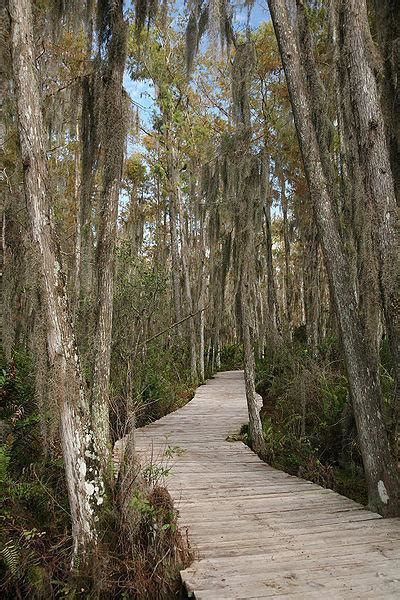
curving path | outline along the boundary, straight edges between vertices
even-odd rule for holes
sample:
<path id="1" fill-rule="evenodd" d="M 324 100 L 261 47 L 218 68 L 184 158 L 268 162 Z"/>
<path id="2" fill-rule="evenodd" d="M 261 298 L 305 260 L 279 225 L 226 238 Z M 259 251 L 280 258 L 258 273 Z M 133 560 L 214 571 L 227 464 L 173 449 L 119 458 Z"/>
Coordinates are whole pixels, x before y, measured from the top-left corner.
<path id="1" fill-rule="evenodd" d="M 237 431 L 247 420 L 247 412 L 243 376 L 241 371 L 219 373 L 204 385 L 199 387 L 193 400 L 181 409 L 138 431 L 136 439 L 137 449 L 148 457 L 152 454 L 154 463 L 164 455 L 174 453 L 172 470 L 167 479 L 167 486 L 180 513 L 180 526 L 188 528 L 190 541 L 195 550 L 196 558 L 193 564 L 181 574 L 189 596 L 201 600 L 236 598 L 340 599 L 353 598 L 400 599 L 400 519 L 385 520 L 348 499 L 304 480 L 290 476 L 265 464 L 247 447 L 240 442 L 227 442 L 227 435 Z"/>

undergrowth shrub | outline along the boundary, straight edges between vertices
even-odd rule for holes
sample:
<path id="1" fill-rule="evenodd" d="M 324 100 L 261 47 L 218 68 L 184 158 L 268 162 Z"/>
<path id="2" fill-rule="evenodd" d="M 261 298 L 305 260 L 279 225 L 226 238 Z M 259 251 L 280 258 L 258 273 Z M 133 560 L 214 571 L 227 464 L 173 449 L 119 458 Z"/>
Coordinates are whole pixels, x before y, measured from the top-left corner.
<path id="1" fill-rule="evenodd" d="M 162 417 L 185 405 L 193 397 L 196 386 L 191 380 L 190 371 L 187 367 L 187 358 L 184 351 L 180 352 L 175 349 L 162 347 L 161 343 L 149 347 L 142 362 L 137 364 L 130 374 L 130 381 L 127 387 L 126 382 L 126 377 L 117 377 L 115 374 L 112 382 L 111 419 L 114 440 L 119 439 L 126 433 L 125 428 L 128 412 L 134 413 L 136 426 L 141 427 Z"/>
<path id="2" fill-rule="evenodd" d="M 144 424 L 157 419 L 184 405 L 193 397 L 195 386 L 191 380 L 187 357 L 184 351 L 178 351 L 173 349 L 161 348 L 154 344 L 149 350 L 140 379 L 141 390 L 140 403 L 138 409 L 138 418 L 140 423 Z"/>
<path id="3" fill-rule="evenodd" d="M 229 344 L 221 347 L 220 357 L 221 365 L 220 370 L 225 371 L 241 369 L 243 368 L 243 346 L 240 344 Z"/>
<path id="4" fill-rule="evenodd" d="M 267 461 L 273 465 L 290 473 L 308 479 L 325 487 L 329 487 L 344 492 L 338 473 L 342 470 L 351 472 L 354 483 L 354 492 L 347 486 L 346 493 L 362 502 L 366 502 L 366 491 L 360 455 L 346 377 L 343 370 L 343 365 L 337 360 L 333 341 L 329 342 L 317 360 L 309 354 L 306 348 L 298 342 L 277 349 L 266 354 L 265 358 L 257 363 L 257 388 L 263 399 L 262 417 Z"/>
<path id="5" fill-rule="evenodd" d="M 168 273 L 156 270 L 145 258 L 132 254 L 132 244 L 123 242 L 119 247 L 117 261 L 118 271 L 114 301 L 113 340 L 111 363 L 112 408 L 111 415 L 114 440 L 123 436 L 128 413 L 134 413 L 137 426 L 142 426 L 161 417 L 182 406 L 193 396 L 195 385 L 191 380 L 189 347 L 183 335 L 179 335 L 178 328 L 168 329 L 160 335 L 153 330 L 163 332 L 163 322 L 170 322 L 170 300 L 168 294 Z M 181 333 L 187 325 L 186 321 L 181 326 Z"/>
<path id="6" fill-rule="evenodd" d="M 100 528 L 103 533 L 96 568 L 88 581 L 87 577 L 83 584 L 92 590 L 93 597 L 147 600 L 148 599 L 161 600 L 179 598 L 181 586 L 179 572 L 190 564 L 192 557 L 187 531 L 184 536 L 178 527 L 178 514 L 165 485 L 171 469 L 169 460 L 177 450 L 167 448 L 163 456 L 137 470 L 133 479 L 127 486 L 123 479 L 118 481 L 112 493 L 112 501 L 108 503 L 106 514 Z M 81 577 L 79 585 L 84 581 Z"/>
<path id="7" fill-rule="evenodd" d="M 152 598 L 161 600 L 177 597 L 180 589 L 179 571 L 187 566 L 192 558 L 187 538 L 180 533 L 177 524 L 177 513 L 165 485 L 170 469 L 167 463 L 178 450 L 167 448 L 161 462 L 147 465 L 137 471 L 137 476 L 129 493 L 130 521 L 123 517 L 123 507 L 126 500 L 126 491 L 117 483 L 110 493 L 103 522 L 99 528 L 100 536 L 99 546 L 91 564 L 80 570 L 71 571 L 71 553 L 72 547 L 71 526 L 63 462 L 57 444 L 49 451 L 44 451 L 34 393 L 33 363 L 25 352 L 18 352 L 9 365 L 2 360 L 0 371 L 0 582 L 1 597 L 5 599 L 26 598 L 39 599 L 62 598 L 115 598 L 141 600 Z"/>
<path id="8" fill-rule="evenodd" d="M 35 404 L 33 365 L 29 355 L 21 351 L 16 353 L 9 365 L 2 358 L 1 373 L 1 397 L 0 420 L 1 425 L 0 468 L 0 577 L 5 598 L 28 597 L 52 597 L 53 581 L 63 576 L 70 560 L 70 548 L 71 544 L 69 514 L 63 466 L 60 456 L 46 456 L 42 449 L 39 415 Z"/>
<path id="9" fill-rule="evenodd" d="M 264 359 L 257 362 L 257 389 L 263 399 L 262 417 L 267 461 L 278 468 L 333 489 L 362 503 L 367 503 L 367 491 L 347 379 L 335 339 L 329 337 L 320 349 L 318 358 L 313 357 L 299 340 L 267 352 Z M 396 451 L 398 408 L 394 398 L 394 383 L 390 365 L 385 358 L 385 345 L 381 357 L 381 378 L 383 393 L 383 411 L 391 440 Z"/>

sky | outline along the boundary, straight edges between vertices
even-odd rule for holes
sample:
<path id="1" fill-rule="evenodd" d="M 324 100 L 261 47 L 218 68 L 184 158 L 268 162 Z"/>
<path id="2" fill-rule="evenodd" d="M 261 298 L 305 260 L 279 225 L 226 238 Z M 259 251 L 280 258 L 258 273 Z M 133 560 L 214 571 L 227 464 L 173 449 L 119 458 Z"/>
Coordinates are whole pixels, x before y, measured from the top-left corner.
<path id="1" fill-rule="evenodd" d="M 154 90 L 148 81 L 132 81 L 125 72 L 124 83 L 124 87 L 129 94 L 134 104 L 138 107 L 140 120 L 144 127 L 150 127 L 154 105 Z M 250 25 L 252 29 L 256 28 L 264 21 L 269 20 L 269 14 L 267 6 L 267 0 L 256 0 L 252 8 L 250 16 Z M 236 2 L 235 6 L 234 29 L 239 31 L 245 28 L 247 20 L 247 8 L 243 2 Z M 184 11 L 184 4 L 183 0 L 176 0 L 175 7 L 178 15 L 182 15 Z M 129 150 L 133 151 L 134 147 L 130 145 Z"/>
<path id="2" fill-rule="evenodd" d="M 251 12 L 250 19 L 250 24 L 252 28 L 256 28 L 260 23 L 264 21 L 269 20 L 269 13 L 267 5 L 267 0 L 256 0 L 253 5 Z M 236 12 L 236 21 L 240 23 L 245 23 L 247 19 L 247 8 L 245 7 L 241 9 L 239 8 Z"/>

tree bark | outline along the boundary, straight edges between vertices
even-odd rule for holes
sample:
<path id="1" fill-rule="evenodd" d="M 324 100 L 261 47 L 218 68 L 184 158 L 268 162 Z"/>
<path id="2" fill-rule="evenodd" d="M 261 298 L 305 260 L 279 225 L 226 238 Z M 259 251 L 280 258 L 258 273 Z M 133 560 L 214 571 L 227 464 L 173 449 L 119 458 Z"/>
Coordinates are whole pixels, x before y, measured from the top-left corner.
<path id="1" fill-rule="evenodd" d="M 181 259 L 187 310 L 188 314 L 193 314 L 193 304 L 189 266 L 188 262 L 189 256 L 188 248 L 187 231 L 184 231 L 182 208 L 180 198 L 180 191 L 178 182 L 175 182 L 176 195 L 180 225 L 181 239 Z M 188 320 L 189 336 L 190 350 L 191 378 L 193 382 L 197 382 L 197 344 L 195 322 L 193 317 Z"/>
<path id="2" fill-rule="evenodd" d="M 274 330 L 275 335 L 279 331 L 280 327 L 278 305 L 276 291 L 272 246 L 272 231 L 271 210 L 272 200 L 271 187 L 269 179 L 269 157 L 268 160 L 264 160 L 262 176 L 263 177 L 262 186 L 262 193 L 265 185 L 265 191 L 262 195 L 264 218 L 265 225 L 264 238 L 266 257 L 267 281 L 267 299 L 269 315 L 269 320 Z"/>
<path id="3" fill-rule="evenodd" d="M 171 270 L 172 286 L 175 322 L 179 322 L 181 319 L 181 300 L 180 277 L 180 260 L 179 245 L 177 227 L 177 217 L 176 202 L 174 194 L 170 192 L 169 199 L 169 226 L 171 246 Z"/>
<path id="4" fill-rule="evenodd" d="M 307 343 L 314 357 L 316 357 L 318 352 L 319 336 L 319 330 L 318 326 L 320 318 L 320 293 L 319 270 L 319 247 L 317 234 L 315 224 L 310 222 L 308 230 L 302 233 L 303 241 L 303 268 L 304 302 Z"/>
<path id="5" fill-rule="evenodd" d="M 29 214 L 32 237 L 38 249 L 42 283 L 42 299 L 47 315 L 47 336 L 48 358 L 55 377 L 60 415 L 61 441 L 71 513 L 74 556 L 87 555 L 96 542 L 95 520 L 98 508 L 103 502 L 104 487 L 100 474 L 97 443 L 91 428 L 89 407 L 82 383 L 80 367 L 66 294 L 65 281 L 54 238 L 49 195 L 47 162 L 45 148 L 45 136 L 38 78 L 35 62 L 32 7 L 30 0 L 9 0 L 12 29 L 12 55 L 19 133 L 24 174 L 24 187 Z"/>
<path id="6" fill-rule="evenodd" d="M 285 264 L 283 282 L 284 280 L 284 307 L 286 319 L 286 323 L 289 336 L 291 335 L 292 321 L 291 307 L 292 301 L 292 290 L 290 268 L 290 242 L 288 218 L 288 205 L 286 193 L 286 183 L 284 174 L 281 172 L 279 175 L 281 198 L 281 203 L 283 218 L 284 257 Z"/>
<path id="7" fill-rule="evenodd" d="M 200 221 L 201 253 L 200 282 L 199 305 L 200 312 L 199 321 L 199 374 L 201 383 L 205 380 L 205 318 L 206 320 L 205 308 L 208 279 L 206 264 L 207 249 L 205 233 L 208 221 L 208 215 L 206 215 L 201 217 Z"/>
<path id="8" fill-rule="evenodd" d="M 241 328 L 243 345 L 244 373 L 246 395 L 249 419 L 249 431 L 253 450 L 258 454 L 262 454 L 264 450 L 264 441 L 261 420 L 256 400 L 255 375 L 254 338 L 252 334 L 254 328 L 251 307 L 251 289 L 253 282 L 254 257 L 255 253 L 254 242 L 254 221 L 252 217 L 254 212 L 253 199 L 246 198 L 246 205 L 242 207 L 241 218 L 238 223 L 239 231 L 239 251 L 242 255 L 240 259 L 239 275 L 240 279 L 239 285 L 240 295 L 239 299 Z"/>
<path id="9" fill-rule="evenodd" d="M 376 79 L 373 68 L 372 51 L 373 43 L 370 34 L 366 0 L 341 0 L 344 36 L 344 51 L 349 74 L 351 99 L 356 120 L 355 131 L 358 139 L 359 153 L 364 173 L 365 191 L 374 208 L 379 256 L 380 282 L 388 340 L 393 359 L 398 390 L 400 390 L 400 294 L 399 226 L 398 212 L 389 151 L 387 144 L 385 126 Z"/>
<path id="10" fill-rule="evenodd" d="M 381 80 L 381 101 L 386 125 L 388 145 L 390 154 L 391 166 L 394 179 L 397 202 L 400 203 L 400 95 L 399 91 L 400 71 L 400 3 L 396 0 L 372 0 L 375 10 L 375 24 L 376 36 L 381 51 L 383 66 L 383 76 Z"/>
<path id="11" fill-rule="evenodd" d="M 123 1 L 119 0 L 115 5 L 110 21 L 110 36 L 107 42 L 107 54 L 102 75 L 103 82 L 101 120 L 102 134 L 101 139 L 103 151 L 102 187 L 100 202 L 100 212 L 96 259 L 97 290 L 96 301 L 96 328 L 92 401 L 93 430 L 102 450 L 102 463 L 108 471 L 111 465 L 110 460 L 111 445 L 109 425 L 109 393 L 114 284 L 114 271 L 119 193 L 122 171 L 126 132 L 126 116 L 127 110 L 122 88 L 126 54 L 127 26 L 123 17 Z"/>
<path id="12" fill-rule="evenodd" d="M 306 78 L 297 42 L 297 36 L 289 17 L 285 0 L 269 0 L 268 2 L 285 72 L 299 142 L 315 214 L 340 330 L 363 460 L 368 487 L 370 508 L 386 516 L 400 515 L 400 484 L 398 470 L 390 450 L 387 434 L 381 412 L 381 392 L 378 374 L 371 359 L 371 352 L 364 339 L 363 328 L 358 315 L 356 299 L 352 287 L 348 265 L 340 236 L 335 210 L 335 200 L 330 195 L 329 184 L 324 171 L 311 111 Z"/>
<path id="13" fill-rule="evenodd" d="M 82 311 L 82 329 L 87 326 L 86 317 L 92 309 L 93 295 L 94 263 L 94 254 L 92 204 L 92 199 L 94 183 L 95 165 L 98 155 L 97 111 L 94 86 L 95 75 L 85 75 L 82 81 L 82 98 L 81 131 L 81 149 L 80 154 L 81 180 L 78 215 L 80 248 L 79 277 L 80 310 Z M 86 344 L 89 341 L 85 339 Z M 88 337 L 88 333 L 84 337 Z"/>
<path id="14" fill-rule="evenodd" d="M 75 236 L 74 262 L 73 277 L 73 305 L 74 321 L 79 308 L 80 292 L 80 276 L 82 256 L 81 251 L 82 239 L 80 218 L 81 174 L 80 165 L 81 161 L 79 143 L 80 145 L 80 130 L 79 123 L 76 123 L 75 130 L 75 140 L 76 144 L 74 160 L 75 161 L 74 186 L 74 196 L 77 208 L 76 213 Z"/>

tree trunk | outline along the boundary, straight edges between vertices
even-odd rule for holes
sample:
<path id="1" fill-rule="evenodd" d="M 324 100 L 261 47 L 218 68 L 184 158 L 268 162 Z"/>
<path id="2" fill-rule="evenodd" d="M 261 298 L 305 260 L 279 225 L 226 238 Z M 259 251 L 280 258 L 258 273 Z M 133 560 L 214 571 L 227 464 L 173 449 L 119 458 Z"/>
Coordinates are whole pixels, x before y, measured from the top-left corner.
<path id="1" fill-rule="evenodd" d="M 304 302 L 307 343 L 311 351 L 313 356 L 317 356 L 319 340 L 319 330 L 318 326 L 320 318 L 320 293 L 319 270 L 319 247 L 316 229 L 314 223 L 310 223 L 308 229 L 302 233 L 304 239 L 303 244 L 303 262 Z"/>
<path id="2" fill-rule="evenodd" d="M 381 310 L 377 263 L 377 256 L 375 239 L 374 212 L 370 196 L 365 188 L 364 168 L 360 159 L 359 148 L 357 141 L 357 119 L 354 114 L 350 93 L 351 81 L 349 74 L 347 57 L 341 51 L 343 44 L 343 29 L 336 0 L 329 0 L 329 15 L 332 43 L 332 52 L 335 66 L 334 71 L 336 108 L 338 119 L 338 132 L 340 141 L 339 165 L 341 181 L 341 203 L 340 207 L 342 219 L 341 236 L 346 249 L 354 288 L 357 295 L 360 315 L 368 342 L 375 356 L 374 360 L 378 363 L 379 356 Z"/>
<path id="3" fill-rule="evenodd" d="M 386 326 L 389 343 L 395 368 L 395 376 L 400 391 L 400 275 L 398 213 L 394 184 L 386 138 L 385 124 L 381 108 L 377 84 L 373 68 L 372 54 L 373 42 L 370 36 L 366 0 L 342 0 L 342 8 L 344 39 L 344 49 L 349 76 L 351 98 L 356 119 L 355 131 L 358 139 L 359 153 L 364 173 L 365 189 L 368 198 L 370 198 L 375 211 L 376 233 L 379 252 L 380 283 L 383 301 Z"/>
<path id="4" fill-rule="evenodd" d="M 273 259 L 272 248 L 271 216 L 271 206 L 269 201 L 264 205 L 265 227 L 265 240 L 266 252 L 267 274 L 267 281 L 268 291 L 267 289 L 268 307 L 272 323 L 278 330 L 278 315 L 275 283 Z"/>
<path id="5" fill-rule="evenodd" d="M 261 420 L 256 400 L 255 377 L 254 337 L 252 333 L 254 329 L 251 307 L 251 292 L 254 257 L 255 253 L 254 242 L 254 225 L 252 214 L 254 212 L 253 201 L 246 198 L 246 205 L 242 211 L 242 218 L 238 224 L 241 229 L 239 236 L 239 251 L 242 255 L 240 259 L 241 264 L 239 272 L 240 282 L 239 281 L 240 297 L 239 301 L 240 307 L 240 316 L 243 346 L 244 374 L 249 421 L 249 431 L 253 449 L 257 454 L 262 454 L 264 450 L 264 443 Z"/>
<path id="6" fill-rule="evenodd" d="M 284 296 L 285 304 L 284 308 L 285 312 L 287 329 L 290 337 L 292 326 L 291 304 L 292 298 L 291 280 L 290 267 L 290 244 L 288 218 L 288 204 L 286 194 L 286 181 L 283 173 L 279 173 L 279 177 L 281 194 L 281 204 L 283 216 L 283 227 L 284 249 L 284 254 L 285 264 L 283 282 L 284 280 Z"/>
<path id="7" fill-rule="evenodd" d="M 123 17 L 123 4 L 121 0 L 115 5 L 110 21 L 110 36 L 107 42 L 107 51 L 102 78 L 103 83 L 101 119 L 103 156 L 102 183 L 99 224 L 96 258 L 97 292 L 96 299 L 97 307 L 92 402 L 93 427 L 96 437 L 102 449 L 102 461 L 105 468 L 109 469 L 111 445 L 109 425 L 109 391 L 114 284 L 114 268 L 116 245 L 116 234 L 119 193 L 126 134 L 126 117 L 127 109 L 122 88 L 126 54 L 127 26 Z"/>
<path id="8" fill-rule="evenodd" d="M 399 91 L 400 71 L 400 4 L 398 0 L 372 0 L 375 10 L 375 23 L 376 35 L 381 51 L 383 61 L 383 76 L 381 80 L 381 100 L 386 124 L 388 145 L 390 153 L 391 166 L 394 179 L 397 202 L 400 202 L 400 95 Z"/>
<path id="9" fill-rule="evenodd" d="M 80 308 L 82 312 L 82 329 L 87 327 L 86 317 L 92 311 L 94 268 L 94 257 L 92 203 L 96 159 L 98 159 L 98 141 L 96 103 L 94 85 L 94 75 L 86 75 L 82 81 L 82 104 L 81 127 L 81 180 L 78 217 L 79 223 L 80 252 L 79 275 Z"/>
<path id="10" fill-rule="evenodd" d="M 242 328 L 244 359 L 244 372 L 246 395 L 249 419 L 249 430 L 253 449 L 257 454 L 262 454 L 264 449 L 262 426 L 256 400 L 255 379 L 255 366 L 254 351 L 249 323 L 248 306 L 246 300 L 242 298 Z M 246 296 L 247 292 L 246 287 L 246 283 L 242 287 L 242 295 Z"/>
<path id="11" fill-rule="evenodd" d="M 199 371 L 200 383 L 204 382 L 205 378 L 205 362 L 204 358 L 205 350 L 205 310 L 206 309 L 202 308 L 200 313 L 199 334 Z"/>
<path id="12" fill-rule="evenodd" d="M 179 245 L 177 229 L 177 219 L 176 202 L 174 194 L 172 192 L 169 197 L 169 225 L 171 245 L 171 268 L 172 288 L 175 320 L 175 322 L 180 322 L 182 317 L 181 308 L 180 270 L 180 260 Z"/>
<path id="13" fill-rule="evenodd" d="M 81 160 L 79 144 L 80 142 L 80 131 L 79 124 L 76 122 L 75 133 L 75 140 L 76 146 L 74 160 L 75 158 L 74 189 L 74 195 L 77 209 L 76 212 L 75 235 L 74 267 L 73 272 L 73 304 L 74 322 L 75 324 L 77 310 L 79 309 L 80 291 L 80 276 L 82 255 L 81 252 L 82 241 L 81 230 L 80 215 L 81 211 L 80 207 L 81 195 L 81 172 L 80 168 Z"/>
<path id="14" fill-rule="evenodd" d="M 20 142 L 24 173 L 24 184 L 33 240 L 38 248 L 42 283 L 41 290 L 43 304 L 47 313 L 47 341 L 49 362 L 55 378 L 60 415 L 61 441 L 71 513 L 74 557 L 87 554 L 96 542 L 95 520 L 98 508 L 103 502 L 104 485 L 100 476 L 97 444 L 91 428 L 89 408 L 82 383 L 79 359 L 77 353 L 65 288 L 65 278 L 62 272 L 57 248 L 54 239 L 48 188 L 48 173 L 45 146 L 45 136 L 35 58 L 32 8 L 30 0 L 9 0 L 12 29 L 12 56 Z"/>
<path id="15" fill-rule="evenodd" d="M 329 186 L 322 163 L 307 88 L 307 82 L 297 42 L 297 36 L 288 14 L 285 0 L 269 0 L 268 2 L 284 67 L 297 132 L 320 238 L 323 250 L 342 340 L 360 444 L 368 486 L 370 507 L 386 516 L 400 515 L 400 484 L 398 471 L 389 446 L 387 434 L 381 412 L 381 393 L 378 375 L 371 359 L 371 352 L 365 341 L 349 274 L 349 269 L 340 237 L 335 210 L 335 201 L 330 195 Z"/>
<path id="16" fill-rule="evenodd" d="M 200 230 L 201 242 L 201 255 L 200 282 L 199 305 L 200 312 L 199 321 L 199 375 L 202 383 L 205 379 L 205 362 L 204 358 L 205 350 L 205 308 L 208 279 L 206 264 L 207 249 L 206 242 L 205 231 L 207 227 L 208 219 L 207 215 L 201 218 L 200 222 L 201 232 Z"/>
<path id="17" fill-rule="evenodd" d="M 189 267 L 188 261 L 189 257 L 188 246 L 187 233 L 184 229 L 183 224 L 182 206 L 181 206 L 179 185 L 176 181 L 176 194 L 179 218 L 181 227 L 180 226 L 181 236 L 181 258 L 185 293 L 186 299 L 186 305 L 188 314 L 194 314 L 191 286 Z M 188 320 L 191 367 L 191 378 L 193 382 L 197 382 L 197 344 L 195 322 L 195 318 L 191 316 Z"/>
<path id="18" fill-rule="evenodd" d="M 267 279 L 267 298 L 269 314 L 269 320 L 276 333 L 280 329 L 278 305 L 277 300 L 272 249 L 272 233 L 271 210 L 272 200 L 271 187 L 269 179 L 269 161 L 264 158 L 263 162 L 262 183 L 262 189 L 265 185 L 265 192 L 262 197 L 265 226 L 264 239 L 266 255 Z"/>

